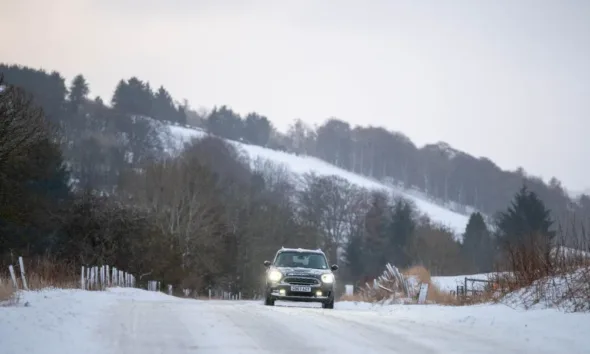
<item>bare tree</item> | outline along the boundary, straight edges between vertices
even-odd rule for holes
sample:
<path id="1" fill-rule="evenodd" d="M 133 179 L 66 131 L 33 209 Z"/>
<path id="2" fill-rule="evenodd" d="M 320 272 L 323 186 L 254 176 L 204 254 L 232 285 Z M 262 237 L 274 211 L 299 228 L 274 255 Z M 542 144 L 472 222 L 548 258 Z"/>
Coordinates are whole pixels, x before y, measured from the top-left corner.
<path id="1" fill-rule="evenodd" d="M 314 174 L 307 174 L 304 178 L 305 187 L 300 193 L 300 214 L 303 220 L 310 225 L 323 232 L 323 237 L 321 246 L 328 252 L 330 260 L 337 262 L 339 261 L 338 252 L 344 245 L 347 237 L 351 231 L 350 216 L 359 204 L 358 194 L 359 192 L 357 188 L 344 179 L 336 176 L 318 176 Z"/>
<path id="2" fill-rule="evenodd" d="M 207 275 L 219 273 L 221 269 L 220 261 L 221 257 L 224 225 L 222 223 L 222 208 L 218 199 L 218 190 L 215 185 L 213 175 L 205 168 L 187 156 L 176 159 L 170 159 L 147 166 L 142 174 L 133 174 L 132 180 L 128 179 L 124 189 L 130 192 L 135 202 L 143 206 L 153 214 L 161 233 L 168 236 L 170 245 L 177 245 L 181 256 L 181 269 L 187 273 L 192 274 L 194 279 L 201 279 Z"/>

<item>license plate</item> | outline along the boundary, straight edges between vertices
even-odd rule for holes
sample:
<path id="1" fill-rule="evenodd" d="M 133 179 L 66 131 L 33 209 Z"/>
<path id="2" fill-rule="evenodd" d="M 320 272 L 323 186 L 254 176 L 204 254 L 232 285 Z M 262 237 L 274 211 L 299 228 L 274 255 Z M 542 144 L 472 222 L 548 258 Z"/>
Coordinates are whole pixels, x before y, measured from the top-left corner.
<path id="1" fill-rule="evenodd" d="M 310 286 L 292 285 L 291 287 L 291 291 L 294 292 L 311 292 L 311 288 Z"/>
<path id="2" fill-rule="evenodd" d="M 291 291 L 294 291 L 302 293 L 310 293 L 311 291 L 311 286 L 299 285 L 291 285 Z"/>

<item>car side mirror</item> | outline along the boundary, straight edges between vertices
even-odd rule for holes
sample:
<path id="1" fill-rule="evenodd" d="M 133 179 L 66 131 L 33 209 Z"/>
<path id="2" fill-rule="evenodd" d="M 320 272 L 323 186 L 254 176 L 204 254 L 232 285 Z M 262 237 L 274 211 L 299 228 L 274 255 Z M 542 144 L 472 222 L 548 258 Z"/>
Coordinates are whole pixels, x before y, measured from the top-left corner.
<path id="1" fill-rule="evenodd" d="M 268 268 L 269 266 L 270 268 L 271 262 L 267 260 L 265 261 L 264 262 L 264 266 Z"/>
<path id="2" fill-rule="evenodd" d="M 338 265 L 335 264 L 331 266 L 331 270 L 333 271 L 337 271 L 339 269 Z"/>

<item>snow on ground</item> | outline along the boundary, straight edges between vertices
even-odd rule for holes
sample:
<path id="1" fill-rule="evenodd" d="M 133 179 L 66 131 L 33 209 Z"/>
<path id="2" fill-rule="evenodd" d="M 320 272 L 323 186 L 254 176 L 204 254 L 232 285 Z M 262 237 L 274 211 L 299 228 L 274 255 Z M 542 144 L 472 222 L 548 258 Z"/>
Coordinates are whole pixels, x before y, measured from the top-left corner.
<path id="1" fill-rule="evenodd" d="M 476 333 L 482 337 L 482 344 L 486 343 L 485 337 L 490 340 L 504 338 L 503 343 L 498 343 L 498 352 L 507 352 L 500 349 L 502 345 L 521 347 L 523 352 L 569 353 L 567 352 L 588 353 L 590 339 L 580 337 L 586 337 L 590 330 L 590 314 L 586 313 L 567 314 L 553 309 L 534 310 L 514 309 L 504 305 L 447 306 L 433 305 L 403 305 L 373 306 L 369 304 L 357 304 L 350 302 L 341 302 L 336 305 L 336 309 L 364 312 L 359 316 L 368 317 L 367 310 L 381 317 L 394 318 L 399 321 L 406 321 L 423 326 L 439 326 L 446 329 L 459 330 L 464 329 L 467 338 L 470 332 Z M 455 344 L 460 347 L 460 340 Z"/>
<path id="2" fill-rule="evenodd" d="M 313 304 L 285 303 L 277 302 L 275 307 L 264 306 L 260 301 L 204 301 L 174 298 L 163 294 L 134 289 L 112 289 L 106 292 L 91 292 L 76 290 L 51 290 L 24 293 L 18 307 L 0 307 L 0 353 L 85 353 L 140 354 L 159 353 L 312 353 L 335 352 L 340 354 L 355 353 L 553 353 L 587 353 L 590 346 L 590 314 L 567 314 L 553 310 L 518 311 L 502 305 L 488 305 L 461 307 L 426 305 L 403 305 L 375 306 L 345 302 L 337 302 L 334 310 L 324 310 Z"/>
<path id="3" fill-rule="evenodd" d="M 353 184 L 372 190 L 384 190 L 394 193 L 414 202 L 419 210 L 430 216 L 433 221 L 447 226 L 456 233 L 456 238 L 460 239 L 468 220 L 468 216 L 455 212 L 421 198 L 414 193 L 409 192 L 342 169 L 314 157 L 297 155 L 253 145 L 230 141 L 235 146 L 249 156 L 252 161 L 259 158 L 269 160 L 277 164 L 284 165 L 288 170 L 297 175 L 313 172 L 319 175 L 335 175 L 344 178 Z M 181 149 L 184 144 L 195 138 L 204 137 L 205 132 L 201 130 L 169 125 L 170 134 L 166 139 L 171 149 L 176 150 Z"/>
<path id="4" fill-rule="evenodd" d="M 98 325 L 103 319 L 106 313 L 122 299 L 131 299 L 144 302 L 157 301 L 170 297 L 160 293 L 149 292 L 136 289 L 111 289 L 105 292 L 96 292 L 79 290 L 54 289 L 24 292 L 19 294 L 19 303 L 13 307 L 0 307 L 0 353 L 42 353 L 53 354 L 82 353 L 86 354 L 105 353 L 96 343 L 101 340 L 101 334 L 98 330 Z"/>
<path id="5" fill-rule="evenodd" d="M 465 286 L 465 278 L 471 279 L 484 280 L 489 280 L 494 273 L 482 273 L 480 274 L 465 275 L 449 276 L 435 276 L 431 277 L 433 285 L 436 285 L 439 290 L 446 292 L 456 291 L 458 286 Z M 467 286 L 470 289 L 478 289 L 482 288 L 486 284 L 479 282 L 468 282 Z"/>

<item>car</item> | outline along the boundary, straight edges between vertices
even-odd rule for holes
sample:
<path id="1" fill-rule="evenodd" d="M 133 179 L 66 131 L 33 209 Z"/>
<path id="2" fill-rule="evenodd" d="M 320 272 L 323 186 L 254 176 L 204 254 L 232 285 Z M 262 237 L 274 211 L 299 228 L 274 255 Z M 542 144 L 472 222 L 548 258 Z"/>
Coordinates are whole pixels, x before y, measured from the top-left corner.
<path id="1" fill-rule="evenodd" d="M 330 267 L 326 256 L 320 248 L 315 250 L 298 248 L 283 248 L 277 251 L 273 261 L 263 261 L 266 268 L 265 285 L 265 305 L 274 306 L 276 300 L 300 302 L 321 302 L 324 309 L 334 309 L 334 300 L 335 278 L 334 273 L 338 268 L 337 264 Z"/>

